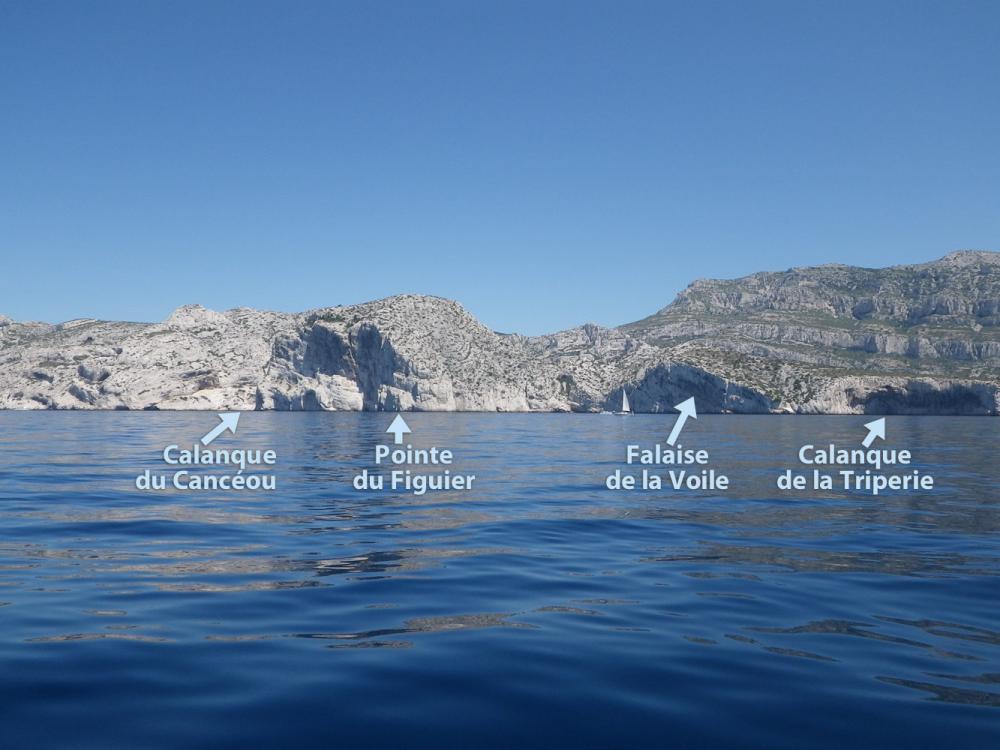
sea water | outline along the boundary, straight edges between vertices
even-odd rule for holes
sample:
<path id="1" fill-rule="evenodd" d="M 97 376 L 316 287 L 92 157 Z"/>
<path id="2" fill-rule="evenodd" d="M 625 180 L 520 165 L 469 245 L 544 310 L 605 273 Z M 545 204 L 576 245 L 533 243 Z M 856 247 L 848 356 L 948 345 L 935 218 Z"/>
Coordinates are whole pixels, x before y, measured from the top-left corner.
<path id="1" fill-rule="evenodd" d="M 193 444 L 218 421 L 211 413 L 5 413 L 0 416 L 0 746 L 5 748 L 352 747 L 764 747 L 771 748 L 1000 747 L 1000 511 L 995 453 L 1000 422 L 990 419 L 889 417 L 884 448 L 910 451 L 912 468 L 935 478 L 932 490 L 913 491 L 780 490 L 775 480 L 794 467 L 801 445 L 858 447 L 868 417 L 702 416 L 684 426 L 684 449 L 711 451 L 711 466 L 729 476 L 728 491 L 610 491 L 605 479 L 621 467 L 627 446 L 662 444 L 674 421 L 672 416 L 406 414 L 413 449 L 445 448 L 453 454 L 447 470 L 477 477 L 463 492 L 358 491 L 352 479 L 373 471 L 376 446 L 393 444 L 385 414 L 249 413 L 211 449 L 275 451 L 272 491 L 139 490 L 135 477 L 161 469 L 165 446 Z"/>

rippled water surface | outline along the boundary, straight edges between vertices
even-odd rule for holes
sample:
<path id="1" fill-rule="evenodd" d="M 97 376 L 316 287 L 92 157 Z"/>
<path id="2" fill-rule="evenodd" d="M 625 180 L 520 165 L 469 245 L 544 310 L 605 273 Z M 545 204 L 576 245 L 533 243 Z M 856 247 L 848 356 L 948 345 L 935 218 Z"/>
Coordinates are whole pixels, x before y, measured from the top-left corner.
<path id="1" fill-rule="evenodd" d="M 684 429 L 683 444 L 710 449 L 714 467 L 730 475 L 733 489 L 723 494 L 608 491 L 602 479 L 622 463 L 625 443 L 662 441 L 674 417 L 571 415 L 411 415 L 413 445 L 453 448 L 456 471 L 477 474 L 473 492 L 416 495 L 356 492 L 350 482 L 385 436 L 388 414 L 244 414 L 237 437 L 223 436 L 212 447 L 262 447 L 278 451 L 276 492 L 138 492 L 133 480 L 144 468 L 163 469 L 158 453 L 169 443 L 192 444 L 218 420 L 206 413 L 0 413 L 0 744 L 4 747 L 311 747 L 490 746 L 827 747 L 1000 747 L 1000 515 L 997 502 L 998 420 L 890 417 L 887 446 L 913 449 L 917 467 L 936 476 L 933 493 L 788 497 L 773 482 L 803 442 L 858 444 L 865 418 L 704 416 Z"/>

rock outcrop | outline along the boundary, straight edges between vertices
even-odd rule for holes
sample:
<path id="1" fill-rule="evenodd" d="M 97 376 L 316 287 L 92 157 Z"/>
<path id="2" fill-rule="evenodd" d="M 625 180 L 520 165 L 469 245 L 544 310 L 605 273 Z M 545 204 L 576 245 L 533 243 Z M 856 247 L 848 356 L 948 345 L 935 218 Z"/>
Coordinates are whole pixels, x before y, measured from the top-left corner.
<path id="1" fill-rule="evenodd" d="M 181 307 L 160 324 L 119 323 L 82 319 L 59 324 L 18 323 L 0 315 L 0 409 L 205 409 L 501 411 L 598 411 L 617 407 L 624 388 L 635 411 L 661 412 L 693 394 L 701 411 L 739 412 L 997 414 L 1000 409 L 1000 253 L 962 252 L 927 264 L 878 269 L 829 266 L 759 274 L 731 281 L 695 281 L 668 307 L 644 320 L 615 329 L 589 325 L 542 337 L 497 334 L 482 325 L 457 303 L 435 297 L 403 295 L 369 303 L 288 314 L 242 308 L 221 313 L 196 306 Z"/>

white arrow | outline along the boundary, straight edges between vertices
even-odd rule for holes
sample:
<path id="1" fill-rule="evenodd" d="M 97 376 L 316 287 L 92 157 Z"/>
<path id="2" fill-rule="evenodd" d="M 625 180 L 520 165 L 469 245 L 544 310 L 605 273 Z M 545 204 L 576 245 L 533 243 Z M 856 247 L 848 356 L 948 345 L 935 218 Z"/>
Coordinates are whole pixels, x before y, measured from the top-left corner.
<path id="1" fill-rule="evenodd" d="M 237 427 L 240 417 L 240 412 L 222 413 L 218 414 L 221 422 L 201 439 L 202 444 L 207 446 L 211 443 L 225 431 L 228 430 L 234 434 L 236 433 Z"/>
<path id="2" fill-rule="evenodd" d="M 868 423 L 863 426 L 868 429 L 868 433 L 862 442 L 862 444 L 866 449 L 873 443 L 876 437 L 885 440 L 886 434 L 886 421 L 884 417 Z"/>
<path id="3" fill-rule="evenodd" d="M 673 407 L 680 412 L 667 439 L 667 444 L 673 446 L 676 442 L 686 421 L 689 417 L 697 419 L 697 413 L 695 405 L 695 399 L 691 397 Z"/>
<path id="4" fill-rule="evenodd" d="M 385 433 L 394 433 L 394 443 L 398 445 L 403 442 L 403 435 L 412 432 L 400 414 L 397 414 Z"/>

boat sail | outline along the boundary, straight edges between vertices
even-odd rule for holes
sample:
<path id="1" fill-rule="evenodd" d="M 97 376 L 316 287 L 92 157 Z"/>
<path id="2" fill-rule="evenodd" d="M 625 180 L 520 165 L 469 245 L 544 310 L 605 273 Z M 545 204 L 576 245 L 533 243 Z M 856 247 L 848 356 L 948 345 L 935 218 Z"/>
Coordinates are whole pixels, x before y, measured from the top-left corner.
<path id="1" fill-rule="evenodd" d="M 622 404 L 620 414 L 625 415 L 631 414 L 632 412 L 628 398 L 624 388 L 622 390 Z"/>

